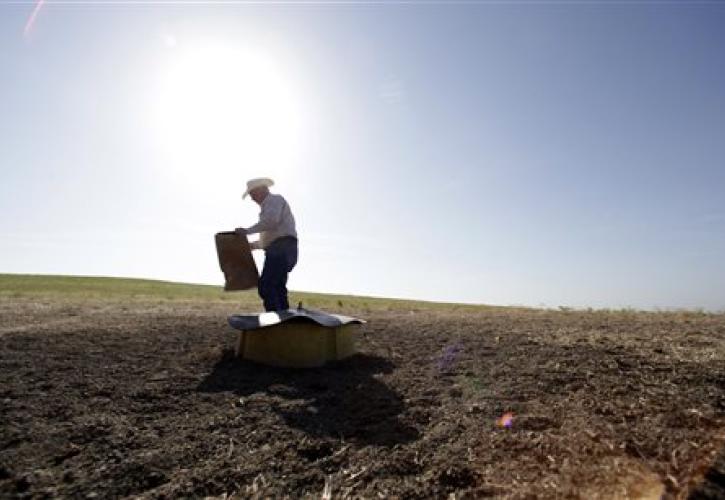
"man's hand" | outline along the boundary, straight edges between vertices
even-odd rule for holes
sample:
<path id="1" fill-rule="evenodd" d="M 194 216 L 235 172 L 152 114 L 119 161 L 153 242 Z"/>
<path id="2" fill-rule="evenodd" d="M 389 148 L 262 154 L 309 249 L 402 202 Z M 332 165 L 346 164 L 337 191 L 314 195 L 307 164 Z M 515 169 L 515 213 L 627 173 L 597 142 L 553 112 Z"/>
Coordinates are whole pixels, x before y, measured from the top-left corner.
<path id="1" fill-rule="evenodd" d="M 236 234 L 237 234 L 240 236 L 245 236 L 247 233 L 246 229 L 241 227 L 235 229 Z"/>

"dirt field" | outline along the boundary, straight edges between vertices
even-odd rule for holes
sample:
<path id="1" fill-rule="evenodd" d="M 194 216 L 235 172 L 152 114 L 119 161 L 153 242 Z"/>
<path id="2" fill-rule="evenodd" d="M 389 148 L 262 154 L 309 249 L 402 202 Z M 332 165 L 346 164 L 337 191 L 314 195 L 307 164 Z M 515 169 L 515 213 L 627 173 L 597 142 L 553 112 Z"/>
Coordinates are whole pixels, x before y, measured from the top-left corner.
<path id="1" fill-rule="evenodd" d="M 226 316 L 241 309 L 229 302 L 175 300 L 164 301 L 32 298 L 5 294 L 0 301 L 0 497 L 164 497 L 195 496 L 388 497 L 613 498 L 725 498 L 725 456 L 716 457 L 725 442 L 725 316 L 692 313 L 577 312 L 492 308 L 370 308 L 340 304 L 339 312 L 362 316 L 370 322 L 362 328 L 358 355 L 337 365 L 315 370 L 280 370 L 240 362 L 231 353 L 237 333 L 226 325 Z M 508 410 L 515 414 L 511 428 L 497 427 L 496 419 Z"/>

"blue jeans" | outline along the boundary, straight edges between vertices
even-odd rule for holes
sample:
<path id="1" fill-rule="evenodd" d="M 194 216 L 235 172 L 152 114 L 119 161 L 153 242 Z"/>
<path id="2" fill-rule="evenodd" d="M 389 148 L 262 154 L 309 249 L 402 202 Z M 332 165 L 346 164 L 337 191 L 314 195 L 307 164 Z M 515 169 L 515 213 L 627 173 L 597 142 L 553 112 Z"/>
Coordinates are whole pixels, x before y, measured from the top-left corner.
<path id="1" fill-rule="evenodd" d="M 263 301 L 266 311 L 277 311 L 289 309 L 287 285 L 288 274 L 297 263 L 298 255 L 298 243 L 295 237 L 283 237 L 275 240 L 265 249 L 265 261 L 258 288 L 259 294 Z"/>

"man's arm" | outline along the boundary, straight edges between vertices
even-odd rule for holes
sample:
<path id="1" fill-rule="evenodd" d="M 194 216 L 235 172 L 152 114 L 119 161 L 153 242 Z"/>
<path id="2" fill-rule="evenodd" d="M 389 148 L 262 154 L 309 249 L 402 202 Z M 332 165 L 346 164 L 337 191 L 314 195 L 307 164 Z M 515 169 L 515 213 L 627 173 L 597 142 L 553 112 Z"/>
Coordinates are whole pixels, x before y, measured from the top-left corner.
<path id="1" fill-rule="evenodd" d="M 252 241 L 254 242 L 249 242 L 250 248 L 252 250 L 258 250 L 262 249 L 261 242 L 259 241 Z M 239 227 L 241 228 L 236 228 L 235 231 L 239 236 L 244 237 L 248 234 L 246 229 Z"/>

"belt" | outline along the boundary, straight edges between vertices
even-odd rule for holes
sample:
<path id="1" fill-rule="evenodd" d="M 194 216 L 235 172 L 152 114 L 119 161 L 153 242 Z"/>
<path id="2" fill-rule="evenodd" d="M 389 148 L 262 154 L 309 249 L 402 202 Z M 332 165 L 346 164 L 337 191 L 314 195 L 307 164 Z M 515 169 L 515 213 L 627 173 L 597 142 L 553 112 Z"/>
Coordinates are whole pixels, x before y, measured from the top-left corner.
<path id="1" fill-rule="evenodd" d="M 292 236 L 284 236 L 277 238 L 270 243 L 267 248 L 268 248 L 277 243 L 287 241 L 292 241 L 297 242 L 298 240 L 296 237 Z"/>

